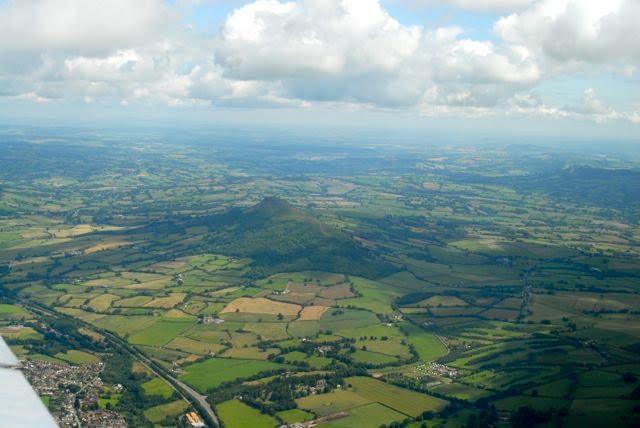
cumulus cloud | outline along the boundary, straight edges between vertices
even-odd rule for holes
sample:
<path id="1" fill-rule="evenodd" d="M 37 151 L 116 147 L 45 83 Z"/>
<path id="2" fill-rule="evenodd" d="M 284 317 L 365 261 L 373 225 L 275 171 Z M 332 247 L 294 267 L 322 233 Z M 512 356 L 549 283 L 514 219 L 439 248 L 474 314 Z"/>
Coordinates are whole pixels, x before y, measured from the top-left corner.
<path id="1" fill-rule="evenodd" d="M 499 20 L 495 25 L 495 31 L 507 44 L 525 46 L 542 57 L 550 59 L 561 65 L 571 62 L 602 63 L 613 61 L 633 62 L 637 64 L 640 60 L 640 34 L 637 30 L 637 24 L 640 19 L 640 2 L 633 0 L 544 0 L 536 3 L 525 11 L 512 14 Z"/>
<path id="2" fill-rule="evenodd" d="M 640 61 L 640 35 L 633 27 L 640 18 L 640 4 L 635 0 L 419 0 L 395 0 L 409 4 L 428 6 L 439 4 L 468 9 L 510 12 L 494 24 L 494 40 L 478 40 L 467 36 L 464 28 L 405 25 L 389 14 L 380 0 L 259 0 L 243 3 L 225 17 L 218 35 L 200 35 L 185 23 L 186 12 L 196 0 L 109 0 L 10 0 L 0 3 L 0 96 L 40 103 L 70 97 L 89 104 L 111 99 L 124 105 L 137 102 L 177 106 L 209 105 L 246 106 L 304 106 L 323 105 L 408 110 L 428 115 L 462 115 L 513 114 L 565 117 L 588 117 L 598 121 L 622 119 L 638 122 L 638 114 L 619 113 L 588 89 L 582 106 L 556 107 L 544 103 L 531 93 L 537 84 L 560 73 L 595 72 L 596 67 L 615 67 L 623 75 L 632 77 Z"/>
<path id="3" fill-rule="evenodd" d="M 91 0 L 9 0 L 0 4 L 0 48 L 15 51 L 34 51 L 39 52 L 50 49 L 95 54 L 107 52 L 117 48 L 127 48 L 132 42 L 141 43 L 153 41 L 162 36 L 174 18 L 166 3 L 161 0 L 111 0 L 107 1 Z"/>
<path id="4" fill-rule="evenodd" d="M 466 103 L 494 104 L 492 95 L 503 96 L 501 89 L 491 94 L 491 85 L 502 83 L 506 86 L 528 84 L 537 80 L 541 74 L 525 47 L 504 48 L 487 41 L 476 41 L 463 37 L 463 29 L 454 27 L 426 31 L 420 27 L 403 25 L 390 16 L 376 0 L 305 0 L 298 2 L 282 2 L 275 0 L 259 0 L 236 10 L 226 21 L 215 53 L 228 78 L 244 80 L 278 81 L 285 97 L 322 101 L 360 102 L 386 106 L 414 105 L 435 93 L 448 93 L 431 99 L 435 102 L 459 102 L 463 92 Z"/>
<path id="5" fill-rule="evenodd" d="M 419 27 L 404 27 L 387 13 L 376 1 L 364 0 L 304 0 L 298 3 L 269 0 L 259 0 L 235 11 L 225 22 L 217 52 L 217 58 L 225 67 L 230 76 L 243 79 L 274 79 L 311 76 L 322 74 L 353 74 L 375 71 L 393 71 L 418 48 L 421 33 Z"/>
<path id="6" fill-rule="evenodd" d="M 390 3 L 398 3 L 415 7 L 448 6 L 459 9 L 474 11 L 489 12 L 512 12 L 523 9 L 532 4 L 536 0 L 389 0 Z"/>

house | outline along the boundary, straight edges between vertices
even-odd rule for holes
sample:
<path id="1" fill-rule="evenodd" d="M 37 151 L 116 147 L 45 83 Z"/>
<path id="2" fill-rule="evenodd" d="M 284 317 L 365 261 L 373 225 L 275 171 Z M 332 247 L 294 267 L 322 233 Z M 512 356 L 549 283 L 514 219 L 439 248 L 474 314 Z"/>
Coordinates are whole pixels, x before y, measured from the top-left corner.
<path id="1" fill-rule="evenodd" d="M 190 412 L 185 414 L 185 417 L 190 426 L 194 428 L 204 428 L 205 426 L 204 422 L 202 420 L 196 412 Z"/>

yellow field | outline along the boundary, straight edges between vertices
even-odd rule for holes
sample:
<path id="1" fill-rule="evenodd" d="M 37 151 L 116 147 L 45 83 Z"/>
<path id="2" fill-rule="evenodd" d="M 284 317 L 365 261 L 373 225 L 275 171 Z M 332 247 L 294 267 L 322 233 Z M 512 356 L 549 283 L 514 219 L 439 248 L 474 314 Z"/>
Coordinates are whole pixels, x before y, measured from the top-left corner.
<path id="1" fill-rule="evenodd" d="M 142 364 L 136 361 L 134 361 L 131 369 L 132 373 L 138 373 L 148 375 L 152 375 L 153 372 L 148 368 Z"/>
<path id="2" fill-rule="evenodd" d="M 103 294 L 93 299 L 89 302 L 88 306 L 92 308 L 98 312 L 102 312 L 106 311 L 110 308 L 113 301 L 121 298 L 119 296 L 108 294 Z"/>
<path id="3" fill-rule="evenodd" d="M 299 320 L 303 321 L 314 320 L 320 320 L 322 316 L 330 307 L 324 306 L 307 306 L 309 307 L 304 307 L 299 316 Z"/>
<path id="4" fill-rule="evenodd" d="M 158 308 L 172 308 L 183 301 L 187 293 L 172 293 L 167 297 L 156 298 L 149 302 L 144 305 L 145 307 Z"/>
<path id="5" fill-rule="evenodd" d="M 158 263 L 155 264 L 150 266 L 150 269 L 154 270 L 169 271 L 179 269 L 185 266 L 187 262 L 183 261 L 175 260 L 177 261 L 170 261 Z"/>
<path id="6" fill-rule="evenodd" d="M 139 283 L 129 284 L 121 288 L 132 289 L 161 289 L 165 287 L 171 283 L 171 278 L 167 277 L 166 278 L 162 278 L 145 282 Z"/>
<path id="7" fill-rule="evenodd" d="M 99 342 L 104 340 L 104 336 L 101 335 L 87 328 L 82 327 L 78 329 L 78 332 L 90 338 L 95 341 Z"/>
<path id="8" fill-rule="evenodd" d="M 15 267 L 27 265 L 32 264 L 36 264 L 41 263 L 48 262 L 50 258 L 48 257 L 41 256 L 39 257 L 33 257 L 18 261 L 14 261 L 13 266 Z"/>
<path id="9" fill-rule="evenodd" d="M 67 228 L 53 229 L 49 231 L 54 237 L 59 238 L 64 238 L 73 237 L 90 233 L 98 231 L 115 231 L 123 229 L 122 227 L 110 226 L 98 226 L 87 224 L 81 224 L 75 226 L 71 228 Z"/>
<path id="10" fill-rule="evenodd" d="M 121 247 L 131 245 L 135 243 L 127 241 L 121 240 L 115 240 L 113 241 L 108 241 L 97 244 L 91 247 L 89 247 L 84 250 L 85 254 L 89 254 Z"/>
<path id="11" fill-rule="evenodd" d="M 222 355 L 225 357 L 243 359 L 268 360 L 267 359 L 270 354 L 275 354 L 279 353 L 279 348 L 268 348 L 262 351 L 257 347 L 248 347 L 246 348 L 235 348 L 227 349 Z"/>
<path id="12" fill-rule="evenodd" d="M 193 316 L 190 315 L 178 309 L 173 308 L 175 309 L 171 309 L 164 314 L 165 317 L 170 318 L 188 318 L 193 319 Z"/>
<path id="13" fill-rule="evenodd" d="M 165 346 L 166 348 L 179 350 L 185 352 L 201 355 L 205 355 L 211 352 L 219 353 L 218 352 L 225 347 L 218 343 L 211 343 L 203 342 L 188 338 L 179 336 L 174 339 Z"/>
<path id="14" fill-rule="evenodd" d="M 246 298 L 242 297 L 230 302 L 221 312 L 221 314 L 238 312 L 243 313 L 271 314 L 274 315 L 281 314 L 287 316 L 294 316 L 298 314 L 302 308 L 300 305 L 281 302 L 278 302 L 264 298 Z"/>

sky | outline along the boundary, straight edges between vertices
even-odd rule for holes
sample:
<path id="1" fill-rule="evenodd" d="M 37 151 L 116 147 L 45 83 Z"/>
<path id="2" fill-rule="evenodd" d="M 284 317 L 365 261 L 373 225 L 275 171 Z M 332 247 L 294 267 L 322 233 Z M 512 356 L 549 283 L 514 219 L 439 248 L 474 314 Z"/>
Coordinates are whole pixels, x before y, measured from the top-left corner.
<path id="1" fill-rule="evenodd" d="M 555 135 L 590 138 L 602 136 L 634 139 L 640 135 L 640 30 L 640 0 L 256 0 L 0 0 L 0 123 L 106 123 L 123 126 L 133 123 L 287 124 L 325 126 L 342 125 L 412 129 L 464 129 L 469 132 Z"/>

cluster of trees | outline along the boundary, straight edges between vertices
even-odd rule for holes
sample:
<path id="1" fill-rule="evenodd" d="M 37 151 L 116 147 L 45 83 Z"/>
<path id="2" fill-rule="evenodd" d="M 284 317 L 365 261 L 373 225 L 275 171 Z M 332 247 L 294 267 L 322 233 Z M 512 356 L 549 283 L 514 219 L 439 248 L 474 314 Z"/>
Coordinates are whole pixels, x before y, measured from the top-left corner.
<path id="1" fill-rule="evenodd" d="M 110 384 L 119 384 L 123 385 L 121 398 L 113 409 L 125 416 L 129 425 L 139 427 L 152 427 L 153 425 L 144 418 L 143 410 L 161 404 L 179 399 L 178 395 L 175 391 L 171 397 L 167 398 L 160 396 L 152 396 L 146 395 L 141 385 L 148 376 L 140 373 L 133 373 L 131 370 L 133 361 L 131 356 L 124 351 L 118 348 L 114 348 L 109 354 L 105 354 L 103 360 L 105 367 L 101 375 L 103 382 Z M 178 422 L 176 418 L 168 418 L 166 422 L 175 427 Z"/>
<path id="2" fill-rule="evenodd" d="M 275 416 L 276 412 L 298 408 L 295 399 L 308 395 L 314 387 L 318 393 L 324 393 L 332 391 L 339 385 L 344 384 L 344 378 L 359 375 L 366 375 L 366 371 L 348 367 L 341 367 L 334 371 L 321 374 L 315 374 L 284 376 L 278 376 L 266 384 L 248 384 L 242 380 L 238 380 L 226 383 L 214 389 L 209 392 L 209 399 L 213 404 L 220 403 L 238 397 L 242 397 L 243 402 L 267 414 Z M 266 373 L 262 373 L 259 377 L 264 377 Z M 276 371 L 272 373 L 280 373 Z"/>

